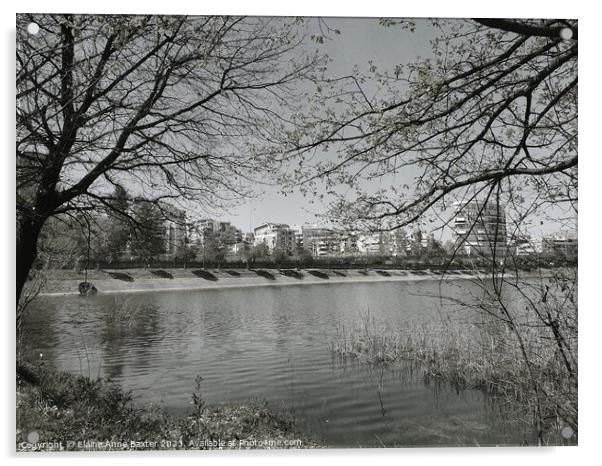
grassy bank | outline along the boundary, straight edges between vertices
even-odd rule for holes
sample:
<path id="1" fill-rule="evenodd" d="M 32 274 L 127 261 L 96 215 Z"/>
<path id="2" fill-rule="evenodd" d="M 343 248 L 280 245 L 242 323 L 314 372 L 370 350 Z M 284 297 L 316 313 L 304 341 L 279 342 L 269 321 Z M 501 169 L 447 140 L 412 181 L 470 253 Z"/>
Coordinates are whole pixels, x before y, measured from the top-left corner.
<path id="1" fill-rule="evenodd" d="M 205 404 L 200 391 L 203 382 L 197 378 L 197 387 L 192 399 L 192 409 L 186 417 L 174 418 L 158 407 L 142 408 L 136 405 L 131 395 L 112 384 L 62 372 L 51 371 L 41 365 L 18 364 L 17 385 L 17 421 L 16 444 L 17 451 L 61 451 L 111 450 L 238 449 L 300 448 L 317 447 L 316 443 L 304 437 L 296 431 L 293 418 L 286 414 L 274 413 L 265 402 L 251 402 L 243 404 L 212 407 Z"/>

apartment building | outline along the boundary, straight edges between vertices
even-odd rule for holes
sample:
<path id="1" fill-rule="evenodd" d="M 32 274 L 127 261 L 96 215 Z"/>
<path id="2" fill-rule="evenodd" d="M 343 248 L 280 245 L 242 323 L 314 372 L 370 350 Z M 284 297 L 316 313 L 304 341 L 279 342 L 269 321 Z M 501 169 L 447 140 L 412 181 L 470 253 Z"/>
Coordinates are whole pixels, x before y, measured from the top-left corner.
<path id="1" fill-rule="evenodd" d="M 253 232 L 254 234 L 254 245 L 265 244 L 270 252 L 280 251 L 288 255 L 293 255 L 296 251 L 296 240 L 295 231 L 290 228 L 288 224 L 271 223 L 267 222 L 255 228 Z"/>
<path id="2" fill-rule="evenodd" d="M 503 259 L 507 252 L 506 237 L 506 222 L 504 206 L 496 202 L 490 201 L 486 202 L 474 200 L 467 202 L 458 202 L 454 205 L 455 209 L 455 216 L 453 225 L 456 244 L 460 246 L 460 250 L 469 256 L 492 257 Z"/>
<path id="3" fill-rule="evenodd" d="M 185 252 L 187 240 L 186 215 L 185 211 L 169 205 L 163 205 L 165 217 L 163 224 L 163 231 L 165 248 L 164 251 L 167 256 L 172 257 L 176 257 L 181 255 Z"/>

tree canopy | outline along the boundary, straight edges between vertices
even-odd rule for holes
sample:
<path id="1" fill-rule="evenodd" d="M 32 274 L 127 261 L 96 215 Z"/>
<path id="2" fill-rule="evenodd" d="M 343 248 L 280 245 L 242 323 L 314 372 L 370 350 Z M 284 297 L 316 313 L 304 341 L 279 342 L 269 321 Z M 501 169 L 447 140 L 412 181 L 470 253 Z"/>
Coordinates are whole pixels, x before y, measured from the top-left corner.
<path id="1" fill-rule="evenodd" d="M 504 203 L 511 203 L 520 218 L 552 204 L 566 203 L 577 211 L 577 48 L 578 30 L 577 21 L 569 20 L 397 20 L 383 19 L 382 27 L 400 27 L 412 32 L 418 27 L 427 27 L 435 33 L 430 56 L 385 71 L 373 66 L 363 73 L 358 67 L 352 74 L 333 79 L 317 88 L 312 109 L 296 118 L 305 131 L 292 131 L 285 142 L 287 149 L 279 162 L 289 161 L 282 180 L 292 186 L 301 184 L 309 194 L 321 183 L 337 198 L 331 209 L 332 218 L 376 229 L 394 229 L 413 222 L 430 213 L 439 214 L 449 208 L 452 201 L 502 197 Z M 404 173 L 410 173 L 414 179 L 399 184 L 397 176 Z"/>
<path id="2" fill-rule="evenodd" d="M 259 143 L 269 144 L 291 121 L 287 118 L 298 101 L 294 84 L 306 79 L 312 80 L 319 71 L 319 58 L 300 49 L 303 39 L 299 21 L 276 18 L 84 15 L 24 15 L 17 16 L 16 84 L 17 88 L 17 297 L 36 254 L 37 237 L 46 220 L 52 216 L 102 208 L 114 211 L 120 204 L 111 201 L 115 185 L 135 188 L 133 195 L 154 201 L 169 199 L 192 199 L 202 206 L 216 206 L 249 192 L 249 180 L 264 170 L 256 149 Z M 27 33 L 27 23 L 34 22 L 40 27 L 37 34 Z"/>

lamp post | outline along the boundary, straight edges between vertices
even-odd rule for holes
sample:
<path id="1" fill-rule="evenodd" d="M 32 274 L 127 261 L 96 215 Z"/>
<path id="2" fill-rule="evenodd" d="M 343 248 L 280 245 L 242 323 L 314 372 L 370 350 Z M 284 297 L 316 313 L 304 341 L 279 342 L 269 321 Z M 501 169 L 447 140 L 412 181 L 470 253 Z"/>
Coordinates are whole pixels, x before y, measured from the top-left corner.
<path id="1" fill-rule="evenodd" d="M 255 208 L 251 209 L 249 213 L 249 236 L 252 232 L 252 215 L 255 210 L 256 210 L 256 206 Z M 249 241 L 249 252 L 248 252 L 246 260 L 247 264 L 247 269 L 251 268 L 250 267 L 250 257 L 252 253 L 252 246 Z"/>
<path id="2" fill-rule="evenodd" d="M 249 233 L 253 232 L 252 231 L 252 215 L 253 213 L 256 209 L 256 207 L 249 212 Z"/>

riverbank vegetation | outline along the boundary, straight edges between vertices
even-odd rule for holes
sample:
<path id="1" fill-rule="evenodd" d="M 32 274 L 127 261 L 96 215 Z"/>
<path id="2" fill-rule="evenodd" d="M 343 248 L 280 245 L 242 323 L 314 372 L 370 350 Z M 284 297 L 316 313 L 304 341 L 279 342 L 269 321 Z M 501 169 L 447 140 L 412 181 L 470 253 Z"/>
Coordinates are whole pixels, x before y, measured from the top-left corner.
<path id="1" fill-rule="evenodd" d="M 192 410 L 183 418 L 173 417 L 159 406 L 139 407 L 131 394 L 108 382 L 51 370 L 39 363 L 22 363 L 17 364 L 17 420 L 16 443 L 18 451 L 36 451 L 61 449 L 67 450 L 188 449 L 200 450 L 209 449 L 294 448 L 317 447 L 316 443 L 299 434 L 296 430 L 293 417 L 286 413 L 277 413 L 270 409 L 266 402 L 258 401 L 214 407 L 207 405 L 202 396 L 202 379 L 198 376 L 196 389 L 192 398 Z M 90 442 L 103 442 L 102 446 Z"/>
<path id="2" fill-rule="evenodd" d="M 475 389 L 483 391 L 489 399 L 509 408 L 509 411 L 523 413 L 515 422 L 532 429 L 538 445 L 577 443 L 577 317 L 576 278 L 561 274 L 541 282 L 505 282 L 507 288 L 514 290 L 514 304 L 510 305 L 508 290 L 496 295 L 495 284 L 479 290 L 488 291 L 470 303 L 467 297 L 449 304 L 463 306 L 469 314 L 442 317 L 439 321 L 411 322 L 394 328 L 385 323 L 378 323 L 368 314 L 362 316 L 360 325 L 351 329 L 341 326 L 331 345 L 331 350 L 342 358 L 356 358 L 373 365 L 404 365 L 420 375 L 425 384 L 440 388 L 443 384 L 456 390 Z"/>

